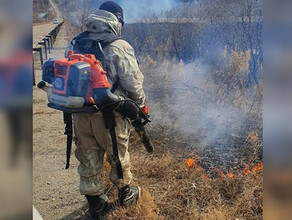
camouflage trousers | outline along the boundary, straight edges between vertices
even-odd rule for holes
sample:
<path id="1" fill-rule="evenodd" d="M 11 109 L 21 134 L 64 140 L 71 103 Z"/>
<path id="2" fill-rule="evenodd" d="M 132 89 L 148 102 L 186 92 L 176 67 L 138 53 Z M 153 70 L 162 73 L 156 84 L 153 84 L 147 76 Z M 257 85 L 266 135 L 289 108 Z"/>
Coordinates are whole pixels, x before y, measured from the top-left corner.
<path id="1" fill-rule="evenodd" d="M 83 195 L 99 195 L 104 193 L 104 186 L 100 178 L 100 174 L 103 164 L 105 152 L 107 155 L 107 161 L 111 164 L 110 178 L 111 182 L 118 187 L 122 187 L 131 183 L 132 179 L 132 174 L 130 170 L 130 158 L 128 148 L 129 138 L 132 126 L 128 120 L 117 113 L 115 113 L 115 118 L 117 126 L 115 128 L 117 139 L 119 156 L 122 166 L 124 179 L 118 179 L 116 167 L 112 157 L 113 153 L 111 137 L 108 129 L 105 128 L 104 121 L 101 112 L 91 114 L 74 114 L 74 130 L 77 138 L 76 143 L 77 148 L 75 152 L 76 157 L 80 163 L 78 168 L 78 172 L 80 176 L 80 193 Z"/>

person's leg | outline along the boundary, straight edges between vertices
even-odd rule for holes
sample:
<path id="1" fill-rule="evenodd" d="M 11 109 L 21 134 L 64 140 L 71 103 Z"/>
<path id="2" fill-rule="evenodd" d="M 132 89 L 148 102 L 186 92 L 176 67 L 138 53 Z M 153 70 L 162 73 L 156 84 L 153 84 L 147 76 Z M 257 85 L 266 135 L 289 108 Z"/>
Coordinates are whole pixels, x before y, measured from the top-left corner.
<path id="1" fill-rule="evenodd" d="M 123 118 L 119 115 L 115 117 L 116 123 L 115 131 L 117 139 L 119 158 L 121 162 L 123 173 L 124 178 L 120 180 L 118 178 L 116 166 L 113 160 L 113 150 L 111 138 L 109 130 L 105 128 L 104 121 L 102 114 L 96 114 L 100 117 L 95 117 L 92 121 L 93 132 L 96 140 L 98 141 L 99 145 L 103 147 L 107 154 L 107 160 L 111 166 L 110 179 L 116 186 L 121 187 L 125 186 L 130 184 L 132 180 L 132 174 L 130 170 L 130 158 L 128 150 L 128 146 L 130 133 L 131 129 L 130 128 L 131 125 L 127 119 Z"/>
<path id="2" fill-rule="evenodd" d="M 80 163 L 78 168 L 78 172 L 80 175 L 80 193 L 83 195 L 101 195 L 104 191 L 104 187 L 99 177 L 102 168 L 104 155 L 105 151 L 102 147 L 99 146 L 93 134 L 91 124 L 92 116 L 88 116 L 87 114 L 79 114 L 74 116 L 74 122 L 75 134 L 77 138 L 76 143 L 77 149 L 76 147 L 75 155 Z"/>
<path id="3" fill-rule="evenodd" d="M 120 181 L 117 177 L 116 167 L 113 161 L 111 160 L 112 167 L 110 177 L 111 181 L 117 185 L 119 191 L 118 195 L 119 199 L 119 202 L 122 207 L 128 207 L 137 202 L 141 195 L 141 191 L 140 187 L 136 186 L 130 186 L 132 181 L 133 176 L 130 170 L 131 169 L 130 160 L 130 156 L 128 150 L 129 141 L 131 129 L 131 125 L 128 120 L 120 117 L 116 117 L 117 126 L 116 128 L 117 140 L 118 144 L 119 156 L 122 166 L 124 179 Z"/>
<path id="4" fill-rule="evenodd" d="M 85 196 L 87 200 L 89 205 L 89 209 L 92 219 L 102 219 L 105 210 L 108 205 L 108 200 L 107 196 L 103 194 L 104 192 L 104 186 L 100 179 L 100 172 L 102 168 L 104 155 L 105 151 L 97 142 L 93 134 L 92 129 L 91 122 L 93 115 L 74 115 L 74 125 L 76 137 L 76 144 L 77 148 L 75 152 L 76 158 L 79 160 L 80 164 L 78 168 L 78 172 L 80 175 L 80 193 Z"/>
<path id="5" fill-rule="evenodd" d="M 113 184 L 118 187 L 119 191 L 119 200 L 121 205 L 125 207 L 129 206 L 139 198 L 141 192 L 139 187 L 134 186 L 130 187 L 132 180 L 133 176 L 131 172 L 130 157 L 128 150 L 129 139 L 131 130 L 131 125 L 129 121 L 118 114 L 115 114 L 116 125 L 115 130 L 117 139 L 119 158 L 122 166 L 123 174 L 123 179 L 118 178 L 116 165 L 113 159 L 113 151 L 111 138 L 108 130 L 103 126 L 103 128 L 99 127 L 98 129 L 94 129 L 94 133 L 97 140 L 102 140 L 101 145 L 104 146 L 107 154 L 107 160 L 111 166 L 110 179 Z M 97 128 L 100 124 L 103 119 L 102 117 L 100 118 L 95 118 L 94 128 Z"/>
<path id="6" fill-rule="evenodd" d="M 115 129 L 117 140 L 118 149 L 119 157 L 122 167 L 123 171 L 123 179 L 118 179 L 118 176 L 115 162 L 113 160 L 113 156 L 112 158 L 113 152 L 112 145 L 110 145 L 107 149 L 106 147 L 107 156 L 107 160 L 111 165 L 110 179 L 118 188 L 122 188 L 123 187 L 131 184 L 133 176 L 131 172 L 130 156 L 128 150 L 129 139 L 131 130 L 130 129 L 130 125 L 127 119 L 122 118 L 120 117 L 116 117 L 116 121 L 117 127 L 116 125 Z M 111 143 L 111 138 L 109 138 L 109 142 Z"/>

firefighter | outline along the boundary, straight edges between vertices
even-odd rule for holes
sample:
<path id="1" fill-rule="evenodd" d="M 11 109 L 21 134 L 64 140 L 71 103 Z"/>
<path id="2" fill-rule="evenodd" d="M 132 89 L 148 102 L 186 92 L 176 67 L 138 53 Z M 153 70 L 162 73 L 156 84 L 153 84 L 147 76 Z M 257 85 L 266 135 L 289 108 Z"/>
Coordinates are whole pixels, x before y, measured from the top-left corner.
<path id="1" fill-rule="evenodd" d="M 89 204 L 89 209 L 92 219 L 101 219 L 105 211 L 108 204 L 108 199 L 105 194 L 105 189 L 100 179 L 100 174 L 103 164 L 104 155 L 107 154 L 107 159 L 111 166 L 110 179 L 113 184 L 118 187 L 119 198 L 119 202 L 122 207 L 128 207 L 137 201 L 141 194 L 140 186 L 131 186 L 133 176 L 131 172 L 130 157 L 128 150 L 129 138 L 132 127 L 130 120 L 124 117 L 118 113 L 114 112 L 116 124 L 115 130 L 117 139 L 119 159 L 121 162 L 123 173 L 123 179 L 119 179 L 117 173 L 116 165 L 112 157 L 113 153 L 111 137 L 105 126 L 104 120 L 101 112 L 86 114 L 74 114 L 74 127 L 75 131 L 77 148 L 75 154 L 80 163 L 78 170 L 80 177 L 80 193 L 85 196 Z M 132 46 L 126 40 L 118 39 L 102 48 L 106 64 L 106 69 L 109 80 L 113 83 L 119 78 L 119 85 L 115 94 L 123 96 L 127 95 L 127 97 L 135 101 L 146 114 L 150 114 L 148 108 L 145 104 L 145 94 L 142 87 L 143 81 L 143 76 L 139 68 Z M 107 1 L 100 6 L 99 10 L 90 15 L 86 20 L 86 27 L 88 32 L 88 36 L 93 39 L 106 39 L 109 34 L 114 34 L 119 37 L 121 36 L 121 30 L 124 23 L 123 10 L 119 5 L 111 1 Z M 66 49 L 66 53 L 70 50 L 72 50 L 75 43 L 73 39 Z"/>

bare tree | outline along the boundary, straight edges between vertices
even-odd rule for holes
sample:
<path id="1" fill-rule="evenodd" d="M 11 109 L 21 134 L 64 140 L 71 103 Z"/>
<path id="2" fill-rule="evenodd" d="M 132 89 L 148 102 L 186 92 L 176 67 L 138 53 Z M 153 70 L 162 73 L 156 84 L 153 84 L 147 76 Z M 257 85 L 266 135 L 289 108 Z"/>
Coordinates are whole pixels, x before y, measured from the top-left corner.
<path id="1" fill-rule="evenodd" d="M 95 8 L 91 7 L 92 3 L 92 0 L 56 0 L 56 2 L 59 6 L 66 20 L 73 24 L 75 26 L 76 26 L 79 32 L 83 32 L 85 29 L 85 21 L 86 19 Z"/>
<path id="2" fill-rule="evenodd" d="M 90 8 L 90 0 L 71 0 L 71 3 L 73 7 L 74 13 L 73 11 L 73 15 L 75 14 L 77 19 L 76 20 L 78 23 L 78 27 L 81 32 L 83 32 L 85 29 L 85 20 L 89 15 L 91 11 Z"/>
<path id="3" fill-rule="evenodd" d="M 200 16 L 205 18 L 205 21 L 209 22 L 214 25 L 217 33 L 219 33 L 221 39 L 230 50 L 241 51 L 249 51 L 250 55 L 250 72 L 248 82 L 249 85 L 253 83 L 259 84 L 259 69 L 263 61 L 262 37 L 263 15 L 263 0 L 240 0 L 236 1 L 232 0 L 200 0 L 202 6 Z"/>

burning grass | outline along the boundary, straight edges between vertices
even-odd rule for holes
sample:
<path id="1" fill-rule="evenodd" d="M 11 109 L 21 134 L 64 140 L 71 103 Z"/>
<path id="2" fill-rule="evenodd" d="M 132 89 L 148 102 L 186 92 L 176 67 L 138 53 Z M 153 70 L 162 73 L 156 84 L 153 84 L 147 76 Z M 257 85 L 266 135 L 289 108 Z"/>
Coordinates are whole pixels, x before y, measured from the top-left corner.
<path id="1" fill-rule="evenodd" d="M 138 219 L 262 219 L 263 205 L 263 179 L 261 102 L 262 94 L 258 92 L 258 87 L 252 88 L 246 86 L 250 56 L 248 52 L 233 52 L 230 56 L 229 61 L 222 62 L 218 60 L 218 65 L 210 66 L 200 60 L 184 65 L 182 61 L 154 61 L 149 57 L 142 59 L 141 68 L 146 77 L 146 91 L 153 121 L 149 127 L 156 147 L 155 154 L 150 156 L 137 149 L 141 144 L 136 138 L 131 139 L 131 159 L 136 183 L 142 186 L 145 193 L 137 206 L 127 209 L 116 209 L 106 216 L 111 219 Z"/>
<path id="2" fill-rule="evenodd" d="M 161 149 L 161 145 L 156 141 L 157 153 L 151 156 L 138 149 L 137 140 L 133 138 L 130 151 L 131 151 L 133 171 L 135 178 L 134 182 L 142 187 L 143 191 L 142 197 L 137 205 L 127 209 L 117 207 L 107 215 L 108 219 L 206 219 L 262 219 L 262 207 L 263 195 L 262 182 L 263 178 L 261 165 L 250 168 L 251 172 L 246 176 L 243 171 L 232 174 L 228 173 L 218 177 L 212 177 L 206 174 L 200 165 L 200 157 L 195 153 L 188 160 L 179 160 L 174 158 L 171 153 L 167 153 Z"/>

